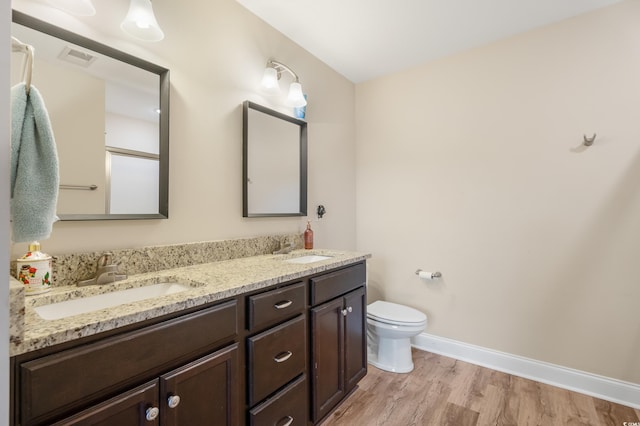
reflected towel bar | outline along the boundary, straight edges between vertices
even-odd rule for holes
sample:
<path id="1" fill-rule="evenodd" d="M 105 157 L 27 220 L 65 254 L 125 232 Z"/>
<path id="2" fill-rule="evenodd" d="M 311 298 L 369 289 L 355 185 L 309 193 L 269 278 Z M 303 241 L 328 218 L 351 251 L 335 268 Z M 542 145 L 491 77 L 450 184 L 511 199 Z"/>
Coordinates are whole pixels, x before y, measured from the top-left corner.
<path id="1" fill-rule="evenodd" d="M 59 188 L 62 189 L 83 190 L 90 190 L 92 191 L 97 189 L 99 187 L 96 185 L 59 185 Z"/>

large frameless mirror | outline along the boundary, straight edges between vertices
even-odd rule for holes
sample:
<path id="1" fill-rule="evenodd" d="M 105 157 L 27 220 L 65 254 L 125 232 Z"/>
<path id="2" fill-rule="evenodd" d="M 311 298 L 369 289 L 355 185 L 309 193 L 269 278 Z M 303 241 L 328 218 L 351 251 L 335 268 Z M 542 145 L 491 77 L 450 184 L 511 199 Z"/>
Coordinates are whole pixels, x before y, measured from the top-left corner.
<path id="1" fill-rule="evenodd" d="M 11 34 L 22 42 L 34 46 L 35 51 L 32 83 L 41 93 L 50 116 L 59 157 L 60 183 L 57 213 L 61 220 L 146 219 L 168 218 L 169 111 L 169 70 L 34 18 L 14 10 Z M 21 61 L 12 57 L 11 84 L 19 82 L 22 76 Z"/>
<path id="2" fill-rule="evenodd" d="M 246 100 L 243 105 L 243 217 L 305 216 L 307 212 L 307 122 L 300 120 Z"/>

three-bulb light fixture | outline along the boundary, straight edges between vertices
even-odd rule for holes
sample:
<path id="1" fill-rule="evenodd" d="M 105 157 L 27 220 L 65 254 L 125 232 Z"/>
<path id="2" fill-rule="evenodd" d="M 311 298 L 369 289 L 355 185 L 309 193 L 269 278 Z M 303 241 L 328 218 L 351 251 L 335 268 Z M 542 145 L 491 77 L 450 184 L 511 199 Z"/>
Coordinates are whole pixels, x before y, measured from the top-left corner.
<path id="1" fill-rule="evenodd" d="M 307 105 L 307 102 L 303 94 L 301 85 L 297 74 L 287 66 L 274 60 L 268 60 L 262 79 L 262 86 L 269 91 L 277 91 L 279 88 L 279 81 L 283 72 L 290 73 L 294 80 L 290 85 L 287 100 L 287 105 L 294 107 L 302 107 Z"/>
<path id="2" fill-rule="evenodd" d="M 140 40 L 153 42 L 162 40 L 165 37 L 155 17 L 152 6 L 151 0 L 130 0 L 129 11 L 120 26 L 125 33 Z M 92 0 L 47 0 L 54 6 L 66 12 L 80 16 L 92 16 L 96 14 L 96 10 L 91 1 Z"/>

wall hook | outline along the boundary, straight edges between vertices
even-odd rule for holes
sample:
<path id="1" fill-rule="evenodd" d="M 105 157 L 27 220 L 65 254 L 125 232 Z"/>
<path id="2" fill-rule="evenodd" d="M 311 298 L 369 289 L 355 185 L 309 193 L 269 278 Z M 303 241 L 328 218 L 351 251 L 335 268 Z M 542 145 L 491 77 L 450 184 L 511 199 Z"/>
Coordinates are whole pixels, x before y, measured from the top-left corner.
<path id="1" fill-rule="evenodd" d="M 592 137 L 592 138 L 588 139 L 586 135 L 583 135 L 584 142 L 582 143 L 586 146 L 591 146 L 595 140 L 597 136 L 595 132 Z"/>

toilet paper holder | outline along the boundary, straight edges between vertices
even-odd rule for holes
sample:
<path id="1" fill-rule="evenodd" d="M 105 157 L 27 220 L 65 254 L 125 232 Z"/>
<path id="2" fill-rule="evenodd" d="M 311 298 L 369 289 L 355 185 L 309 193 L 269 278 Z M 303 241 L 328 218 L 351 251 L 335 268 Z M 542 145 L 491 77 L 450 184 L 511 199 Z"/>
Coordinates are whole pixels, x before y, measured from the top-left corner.
<path id="1" fill-rule="evenodd" d="M 437 271 L 431 273 L 431 277 L 432 279 L 437 278 L 441 278 L 442 276 L 441 272 Z M 421 271 L 422 272 L 424 271 L 421 269 L 417 269 L 415 273 L 416 275 L 420 275 Z"/>

